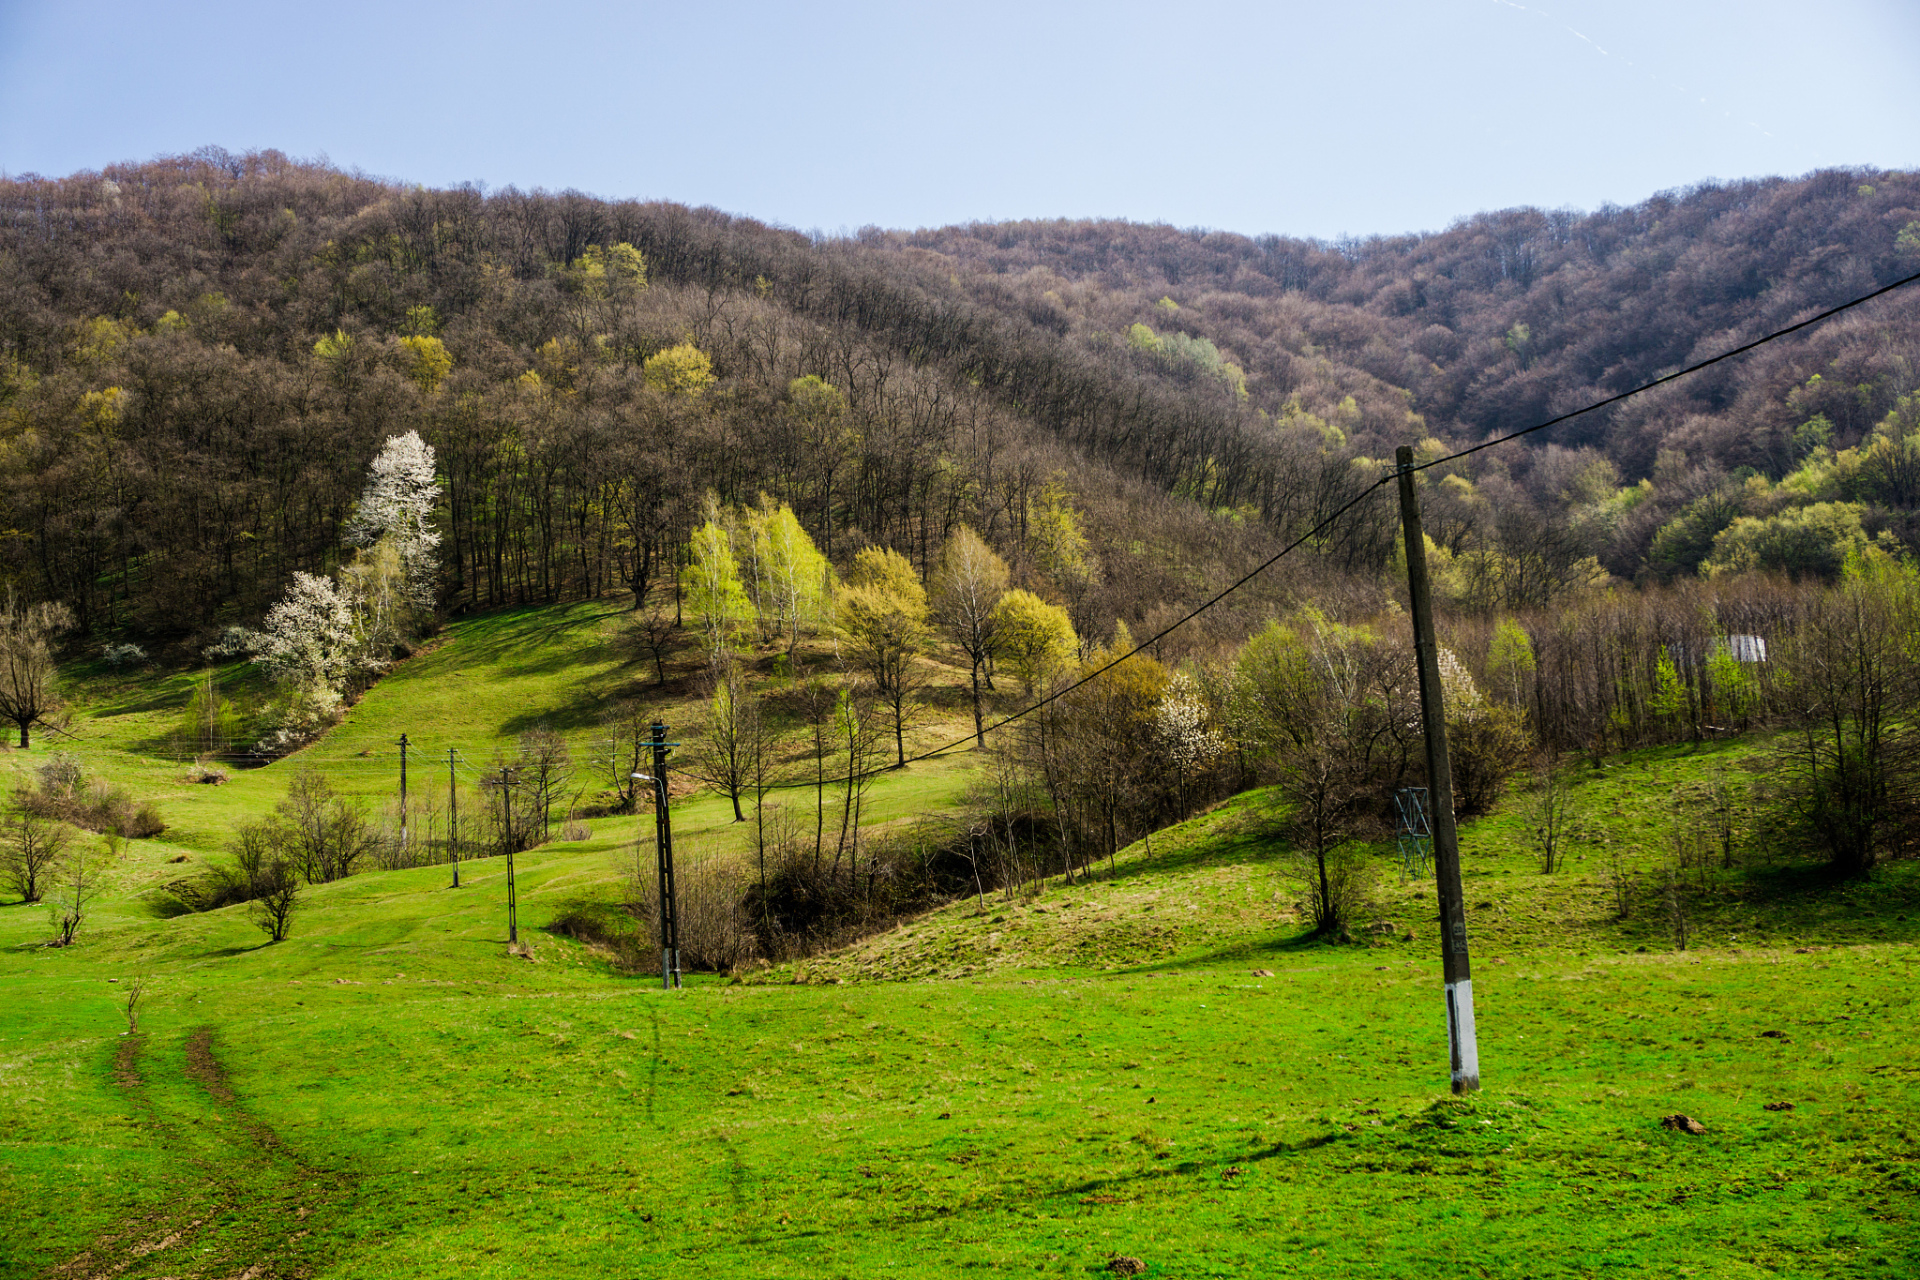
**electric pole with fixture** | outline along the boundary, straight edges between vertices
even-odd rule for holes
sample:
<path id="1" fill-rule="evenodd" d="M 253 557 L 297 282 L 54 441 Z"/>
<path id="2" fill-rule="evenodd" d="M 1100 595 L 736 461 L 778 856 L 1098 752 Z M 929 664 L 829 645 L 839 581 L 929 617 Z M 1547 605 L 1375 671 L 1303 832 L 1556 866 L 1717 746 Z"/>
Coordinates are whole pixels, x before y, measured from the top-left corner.
<path id="1" fill-rule="evenodd" d="M 1421 524 L 1411 446 L 1400 446 L 1395 453 L 1408 573 L 1422 718 L 1428 767 L 1433 861 L 1437 883 L 1450 1053 L 1451 1089 L 1456 1094 L 1478 1091 L 1480 1085 L 1469 954 L 1444 712 L 1423 530 Z"/>
<path id="2" fill-rule="evenodd" d="M 666 765 L 668 749 L 676 744 L 665 741 L 666 725 L 655 721 L 651 726 L 652 774 L 632 773 L 631 779 L 652 783 L 655 792 L 662 977 L 663 989 L 676 989 L 682 986 L 678 936 L 677 904 L 672 847 L 672 837 Z"/>

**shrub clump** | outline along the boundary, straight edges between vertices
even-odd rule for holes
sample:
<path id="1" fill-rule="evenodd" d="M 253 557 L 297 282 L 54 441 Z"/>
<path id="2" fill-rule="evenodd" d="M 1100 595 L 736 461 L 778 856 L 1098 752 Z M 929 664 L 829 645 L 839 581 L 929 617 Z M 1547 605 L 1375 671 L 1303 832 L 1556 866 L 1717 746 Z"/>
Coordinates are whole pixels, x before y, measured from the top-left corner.
<path id="1" fill-rule="evenodd" d="M 15 801 L 17 808 L 40 817 L 59 820 L 95 833 L 138 839 L 154 837 L 167 827 L 155 802 L 136 800 L 125 788 L 97 778 L 88 780 L 80 763 L 68 753 L 56 753 L 39 767 L 37 784 L 16 790 Z"/>

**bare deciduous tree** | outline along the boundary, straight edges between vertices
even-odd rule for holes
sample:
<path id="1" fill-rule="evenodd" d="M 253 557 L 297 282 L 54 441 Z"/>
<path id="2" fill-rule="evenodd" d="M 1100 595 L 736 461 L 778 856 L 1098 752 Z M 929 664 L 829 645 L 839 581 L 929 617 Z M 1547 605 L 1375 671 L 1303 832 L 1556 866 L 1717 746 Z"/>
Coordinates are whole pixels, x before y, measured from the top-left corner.
<path id="1" fill-rule="evenodd" d="M 982 682 L 983 670 L 993 654 L 995 639 L 994 609 L 1009 585 L 1008 565 L 970 528 L 961 524 L 950 534 L 933 575 L 930 596 L 934 620 L 969 659 L 972 706 L 977 746 L 985 747 Z"/>
<path id="2" fill-rule="evenodd" d="M 740 799 L 764 767 L 762 757 L 768 748 L 767 731 L 760 698 L 749 688 L 746 674 L 737 661 L 729 660 L 714 673 L 699 738 L 685 756 L 684 772 L 723 793 L 731 802 L 736 823 L 746 821 Z"/>
<path id="3" fill-rule="evenodd" d="M 23 807 L 8 816 L 0 826 L 0 873 L 25 904 L 40 901 L 62 861 L 71 838 L 71 830 L 59 821 Z"/>
<path id="4" fill-rule="evenodd" d="M 844 761 L 843 813 L 833 869 L 838 874 L 843 857 L 857 864 L 861 849 L 861 832 L 865 796 L 884 751 L 878 709 L 870 693 L 860 689 L 842 688 L 835 703 L 832 725 L 836 743 Z"/>
<path id="5" fill-rule="evenodd" d="M 1543 873 L 1553 874 L 1565 855 L 1573 819 L 1573 800 L 1571 780 L 1560 762 L 1550 754 L 1542 757 L 1534 772 L 1534 787 L 1527 799 L 1524 811 L 1524 824 Z"/>
<path id="6" fill-rule="evenodd" d="M 273 832 L 275 847 L 309 883 L 323 883 L 350 876 L 358 864 L 376 850 L 380 835 L 359 806 L 336 794 L 319 770 L 308 767 L 296 773 L 289 783 L 286 796 L 276 807 L 276 820 L 284 829 Z"/>
<path id="7" fill-rule="evenodd" d="M 56 664 L 52 652 L 52 639 L 75 625 L 72 613 L 64 604 L 45 602 L 24 606 L 9 589 L 4 607 L 0 609 L 0 717 L 14 724 L 19 732 L 19 748 L 30 749 L 32 728 L 52 724 L 64 704 L 55 689 Z"/>
<path id="8" fill-rule="evenodd" d="M 61 860 L 54 877 L 50 916 L 57 932 L 52 946 L 64 947 L 72 944 L 82 924 L 89 905 L 102 892 L 104 865 L 100 856 L 82 847 Z"/>
<path id="9" fill-rule="evenodd" d="M 554 808 L 565 801 L 574 773 L 568 744 L 557 732 L 545 725 L 522 734 L 517 742 L 518 758 L 514 776 L 517 789 L 515 808 L 524 811 L 530 831 L 534 836 L 529 845 L 544 842 L 550 835 Z"/>
<path id="10" fill-rule="evenodd" d="M 680 629 L 675 609 L 667 603 L 660 591 L 652 590 L 643 607 L 636 605 L 634 640 L 639 649 L 649 657 L 656 670 L 656 685 L 666 685 L 664 661 L 673 648 L 675 638 Z"/>
<path id="11" fill-rule="evenodd" d="M 289 935 L 292 918 L 297 908 L 302 891 L 299 873 L 291 860 L 276 854 L 263 861 L 251 877 L 254 896 L 249 906 L 249 918 L 264 932 L 268 933 L 270 944 L 284 941 Z"/>

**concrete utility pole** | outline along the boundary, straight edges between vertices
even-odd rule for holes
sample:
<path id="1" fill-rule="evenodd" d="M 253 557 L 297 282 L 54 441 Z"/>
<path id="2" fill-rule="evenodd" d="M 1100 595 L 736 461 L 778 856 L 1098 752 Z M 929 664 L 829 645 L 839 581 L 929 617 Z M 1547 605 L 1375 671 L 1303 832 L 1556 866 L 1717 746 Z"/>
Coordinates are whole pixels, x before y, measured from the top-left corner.
<path id="1" fill-rule="evenodd" d="M 510 768 L 503 765 L 500 770 L 503 813 L 503 839 L 506 848 L 507 866 L 506 887 L 510 945 L 517 943 L 517 899 L 514 862 L 515 844 L 511 821 L 511 797 Z"/>
<path id="2" fill-rule="evenodd" d="M 456 748 L 448 747 L 449 782 L 449 856 L 452 869 L 452 888 L 460 888 L 459 869 L 459 834 L 457 816 Z"/>
<path id="3" fill-rule="evenodd" d="M 400 849 L 404 853 L 408 846 L 407 779 L 407 753 L 409 745 L 407 736 L 404 732 L 400 737 L 398 744 L 400 749 L 400 796 L 399 841 Z"/>
<path id="4" fill-rule="evenodd" d="M 1480 1089 L 1469 955 L 1442 694 L 1425 549 L 1410 446 L 1400 446 L 1396 458 L 1429 779 L 1433 855 L 1438 894 L 1450 1050 L 1451 1088 L 1456 1095 Z"/>

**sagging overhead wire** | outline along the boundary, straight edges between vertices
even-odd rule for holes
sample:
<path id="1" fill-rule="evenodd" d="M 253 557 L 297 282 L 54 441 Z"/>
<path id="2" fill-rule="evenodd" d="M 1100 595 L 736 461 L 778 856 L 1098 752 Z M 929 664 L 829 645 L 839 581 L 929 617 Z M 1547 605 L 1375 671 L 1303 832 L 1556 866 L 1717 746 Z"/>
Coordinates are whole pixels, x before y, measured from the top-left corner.
<path id="1" fill-rule="evenodd" d="M 1716 355 L 1627 390 L 1522 429 L 1415 465 L 1414 472 L 1441 466 L 1620 403 L 1797 333 L 1920 280 L 1920 273 L 1915 273 Z M 1015 723 L 1078 690 L 1160 642 L 1240 590 L 1291 553 L 1327 532 L 1338 520 L 1396 477 L 1391 469 L 1265 561 L 1125 653 L 1042 698 L 980 729 L 980 737 Z M 902 764 L 912 764 L 946 756 L 977 741 L 971 733 L 939 747 L 907 758 Z M 833 779 L 837 783 L 867 779 L 904 767 L 899 763 Z M 332 760 L 325 763 L 394 768 L 394 759 L 380 758 Z M 457 765 L 459 773 L 477 784 L 489 776 L 462 756 Z M 255 762 L 258 757 L 220 754 L 224 761 L 237 764 Z M 816 785 L 798 781 L 773 784 L 767 791 Z"/>
<path id="2" fill-rule="evenodd" d="M 1757 339 L 1672 373 L 1654 379 L 1634 388 L 1504 436 L 1491 439 L 1449 455 L 1416 465 L 1412 470 L 1421 471 L 1506 443 L 1623 401 L 1702 370 L 1819 323 L 1907 285 L 1920 281 L 1920 273 L 1916 273 Z"/>
<path id="3" fill-rule="evenodd" d="M 1413 466 L 1415 472 L 1449 463 L 1624 401 L 1746 353 L 1834 317 L 1901 288 L 1920 281 L 1920 273 L 1915 273 L 1742 345 L 1625 391 L 1528 427 Z M 1296 549 L 1322 534 L 1338 519 L 1396 477 L 1391 470 L 1265 562 L 1134 648 L 1059 690 L 983 728 L 980 736 L 1012 724 L 1096 679 L 1153 646 L 1239 590 Z M 905 765 L 940 757 L 976 741 L 971 734 L 940 747 L 905 760 Z M 854 776 L 865 779 L 903 766 L 893 765 Z"/>

